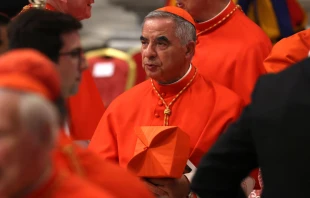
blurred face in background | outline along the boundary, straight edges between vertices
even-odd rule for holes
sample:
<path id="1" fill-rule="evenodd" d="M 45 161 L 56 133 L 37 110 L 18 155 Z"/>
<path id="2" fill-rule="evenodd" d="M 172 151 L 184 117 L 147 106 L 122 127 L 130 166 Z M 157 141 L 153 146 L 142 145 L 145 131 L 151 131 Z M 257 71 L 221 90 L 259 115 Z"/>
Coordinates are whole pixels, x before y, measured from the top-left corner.
<path id="1" fill-rule="evenodd" d="M 94 3 L 94 0 L 47 0 L 47 3 L 51 4 L 56 10 L 65 13 L 70 14 L 79 20 L 87 19 L 91 17 L 92 4 Z"/>
<path id="2" fill-rule="evenodd" d="M 38 170 L 42 170 L 41 164 L 45 162 L 45 158 L 42 158 L 41 151 L 44 151 L 38 145 L 32 135 L 21 127 L 20 106 L 20 98 L 18 94 L 13 92 L 8 92 L 6 93 L 0 92 L 0 112 L 1 110 L 0 119 L 0 197 L 13 197 L 17 193 L 21 193 L 26 190 L 25 187 L 29 187 L 30 184 L 35 183 L 38 178 Z"/>
<path id="3" fill-rule="evenodd" d="M 82 72 L 87 69 L 87 65 L 85 59 L 81 44 L 79 32 L 77 30 L 72 32 L 66 33 L 62 35 L 63 47 L 60 52 L 57 69 L 60 75 L 61 79 L 63 96 L 68 97 L 77 93 L 79 85 L 81 81 L 82 76 Z"/>

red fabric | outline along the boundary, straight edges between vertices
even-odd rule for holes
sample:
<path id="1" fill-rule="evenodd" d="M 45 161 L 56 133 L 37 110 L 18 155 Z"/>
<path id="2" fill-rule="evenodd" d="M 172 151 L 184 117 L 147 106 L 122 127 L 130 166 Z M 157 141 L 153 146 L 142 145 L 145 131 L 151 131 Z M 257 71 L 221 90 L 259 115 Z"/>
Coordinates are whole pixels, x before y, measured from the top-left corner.
<path id="1" fill-rule="evenodd" d="M 48 98 L 53 100 L 60 96 L 60 80 L 57 72 L 55 69 L 55 64 L 42 54 L 34 50 L 30 49 L 19 49 L 8 52 L 0 57 L 0 74 L 4 75 L 9 74 L 13 74 L 11 73 L 22 75 L 26 75 L 32 79 L 32 81 L 36 81 L 42 84 L 45 90 L 43 94 L 47 96 Z M 19 87 L 26 86 L 26 84 L 20 84 Z M 14 82 L 17 87 L 18 82 Z"/>
<path id="2" fill-rule="evenodd" d="M 69 119 L 70 134 L 74 140 L 90 140 L 105 109 L 98 90 L 96 86 L 93 78 L 89 70 L 85 70 L 82 75 L 82 80 L 77 94 L 73 96 L 69 97 L 67 101 L 69 114 Z"/>
<path id="3" fill-rule="evenodd" d="M 191 15 L 188 12 L 181 8 L 174 6 L 165 6 L 167 7 L 163 7 L 156 10 L 158 11 L 162 11 L 171 13 L 180 17 L 189 22 L 194 26 L 195 26 L 195 22 Z"/>
<path id="4" fill-rule="evenodd" d="M 60 169 L 68 171 L 84 179 L 93 184 L 101 189 L 104 189 L 115 197 L 128 197 L 129 194 L 135 197 L 151 198 L 152 196 L 144 184 L 136 177 L 124 170 L 118 166 L 109 162 L 103 160 L 96 154 L 86 149 L 84 149 L 72 143 L 71 139 L 67 137 L 63 131 L 60 131 L 59 138 L 57 146 L 54 150 L 53 154 L 53 158 L 56 163 L 56 166 Z"/>
<path id="5" fill-rule="evenodd" d="M 136 72 L 137 70 L 136 76 L 136 80 L 135 85 L 136 85 L 146 80 L 147 78 L 145 71 L 142 64 L 142 57 L 141 52 L 138 52 L 134 54 L 133 53 L 132 57 L 134 60 L 136 64 Z"/>
<path id="6" fill-rule="evenodd" d="M 175 126 L 144 126 L 135 128 L 135 133 L 137 136 L 137 141 L 135 147 L 134 155 L 128 164 L 127 168 L 133 172 L 139 177 L 146 178 L 181 178 L 184 172 L 189 157 L 190 147 L 190 138 L 188 134 L 184 132 L 179 128 Z"/>
<path id="7" fill-rule="evenodd" d="M 237 95 L 228 89 L 215 83 L 205 80 L 198 72 L 197 75 L 192 83 L 180 97 L 176 100 L 171 109 L 172 113 L 169 119 L 169 126 L 178 126 L 183 131 L 190 135 L 191 141 L 191 155 L 190 159 L 193 164 L 197 166 L 201 158 L 209 149 L 228 125 L 238 117 L 240 112 L 243 107 L 243 102 Z M 162 126 L 164 122 L 164 113 L 165 107 L 153 89 L 149 79 L 126 92 L 112 102 L 102 118 L 90 143 L 89 148 L 98 153 L 103 158 L 120 164 L 120 166 L 126 168 L 129 161 L 133 155 L 137 138 L 134 132 L 134 128 L 140 126 Z M 187 84 L 194 74 L 194 68 L 184 79 L 177 83 L 167 86 L 161 86 L 155 82 L 157 89 L 168 105 L 179 91 Z"/>
<path id="8" fill-rule="evenodd" d="M 297 0 L 286 0 L 288 8 L 289 8 L 290 18 L 291 16 L 291 21 L 293 25 L 293 28 L 301 26 L 305 18 L 306 17 L 304 12 L 302 8 Z"/>
<path id="9" fill-rule="evenodd" d="M 109 58 L 100 57 L 96 58 L 92 58 L 88 60 L 89 66 L 89 68 L 92 73 L 95 82 L 97 86 L 105 106 L 108 106 L 114 99 L 125 91 L 128 76 L 129 66 L 127 62 L 126 61 L 115 58 Z M 111 63 L 114 70 L 113 74 L 110 76 L 96 76 L 94 75 L 94 71 L 98 65 L 99 68 L 101 63 L 102 64 L 104 63 Z"/>
<path id="10" fill-rule="evenodd" d="M 0 87 L 4 87 L 10 89 L 26 92 L 31 92 L 38 93 L 44 97 L 50 100 L 53 100 L 54 96 L 53 98 L 49 90 L 43 85 L 39 82 L 35 80 L 29 76 L 25 74 L 11 73 L 13 74 L 9 74 L 1 75 L 0 73 Z"/>
<path id="11" fill-rule="evenodd" d="M 309 56 L 308 55 L 310 50 L 310 30 L 305 30 L 283 39 L 279 41 L 279 42 L 275 44 L 271 52 L 264 62 L 264 66 L 267 72 L 271 73 L 275 73 L 279 72 L 300 61 L 304 59 Z"/>
<path id="12" fill-rule="evenodd" d="M 112 194 L 104 189 L 101 189 L 86 181 L 72 174 L 68 174 L 66 171 L 55 170 L 48 181 L 43 184 L 29 195 L 24 198 L 72 198 L 70 197 L 79 198 L 91 197 L 98 198 L 113 198 L 116 196 L 112 196 Z"/>
<path id="13" fill-rule="evenodd" d="M 268 55 L 272 47 L 271 41 L 265 33 L 241 11 L 238 9 L 227 19 L 222 23 L 220 25 L 216 25 L 234 9 L 236 6 L 232 1 L 229 6 L 222 13 L 211 20 L 206 22 L 196 24 L 198 35 L 196 50 L 192 63 L 198 68 L 200 72 L 206 79 L 210 79 L 221 84 L 237 93 L 246 103 L 250 102 L 251 93 L 258 77 L 266 72 L 263 66 L 263 61 Z M 199 33 L 213 26 L 214 24 L 216 26 L 208 31 L 201 34 Z"/>

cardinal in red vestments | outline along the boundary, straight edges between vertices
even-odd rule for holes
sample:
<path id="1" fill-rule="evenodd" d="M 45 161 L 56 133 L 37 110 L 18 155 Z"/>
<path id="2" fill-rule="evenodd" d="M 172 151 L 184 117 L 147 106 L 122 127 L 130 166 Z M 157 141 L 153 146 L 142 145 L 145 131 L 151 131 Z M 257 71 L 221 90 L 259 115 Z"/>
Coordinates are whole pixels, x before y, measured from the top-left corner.
<path id="1" fill-rule="evenodd" d="M 264 66 L 268 73 L 275 73 L 279 72 L 300 61 L 308 57 L 309 56 L 310 46 L 310 30 L 306 30 L 302 31 L 295 34 L 289 37 L 285 38 L 284 38 L 275 44 L 271 52 L 264 62 Z"/>
<path id="2" fill-rule="evenodd" d="M 110 162 L 103 161 L 98 155 L 88 150 L 82 148 L 76 145 L 61 130 L 58 135 L 58 140 L 52 154 L 55 168 L 64 171 L 69 174 L 89 182 L 98 188 L 103 189 L 116 197 L 125 197 L 129 194 L 139 197 L 152 197 L 143 184 L 134 176 Z M 47 58 L 42 58 L 42 55 L 35 51 L 31 50 L 17 50 L 6 54 L 0 59 L 0 74 L 6 74 L 17 73 L 20 75 L 25 75 L 41 84 L 40 90 L 36 87 L 24 87 L 23 90 L 28 92 L 37 93 L 43 95 L 53 103 L 58 104 L 60 93 L 60 84 L 58 75 L 54 67 L 54 64 L 49 61 L 46 61 Z M 19 64 L 19 68 L 15 66 Z M 119 190 L 120 186 L 123 190 Z"/>
<path id="3" fill-rule="evenodd" d="M 103 113 L 105 109 L 100 95 L 90 71 L 87 69 L 83 71 L 81 81 L 79 87 L 79 91 L 73 96 L 69 97 L 67 101 L 69 117 L 69 123 L 70 134 L 73 139 L 78 140 L 90 140 Z M 94 2 L 94 0 L 47 0 L 46 4 L 45 9 L 53 11 L 58 11 L 69 14 L 80 20 L 86 19 L 91 17 L 91 6 Z M 25 6 L 21 12 L 25 12 L 34 6 L 30 4 L 30 5 Z"/>
<path id="4" fill-rule="evenodd" d="M 133 156 L 137 139 L 134 129 L 140 126 L 176 126 L 190 136 L 190 162 L 197 166 L 201 158 L 208 150 L 230 123 L 234 121 L 239 115 L 240 111 L 243 107 L 243 101 L 237 94 L 221 85 L 205 79 L 196 66 L 190 63 L 195 51 L 196 32 L 193 18 L 185 11 L 176 7 L 165 7 L 159 10 L 149 13 L 146 17 L 143 26 L 142 34 L 140 38 L 142 46 L 142 58 L 143 66 L 147 75 L 150 79 L 137 85 L 114 100 L 107 109 L 100 122 L 90 143 L 89 148 L 100 154 L 102 158 L 112 161 L 125 168 Z M 156 196 L 185 197 L 189 192 L 189 184 L 184 174 L 181 178 L 169 180 L 162 179 L 156 180 L 148 180 L 147 184 L 152 187 L 152 191 Z"/>
<path id="5" fill-rule="evenodd" d="M 197 66 L 203 76 L 221 84 L 237 93 L 246 103 L 250 103 L 250 95 L 258 77 L 266 72 L 263 66 L 263 62 L 269 53 L 272 47 L 271 41 L 265 33 L 243 13 L 240 7 L 235 4 L 230 0 L 177 0 L 177 5 L 189 12 L 196 22 L 197 34 L 197 39 L 196 52 L 192 63 Z"/>
<path id="6" fill-rule="evenodd" d="M 247 105 L 250 101 L 251 93 L 258 77 L 266 72 L 263 66 L 263 62 L 269 53 L 272 47 L 272 43 L 266 34 L 252 21 L 242 12 L 241 7 L 235 4 L 230 0 L 219 0 L 215 1 L 211 0 L 177 0 L 177 6 L 188 11 L 194 19 L 197 30 L 197 39 L 196 52 L 192 62 L 200 71 L 205 78 L 213 80 L 232 90 L 240 96 Z M 257 178 L 257 173 L 253 173 L 254 177 Z M 257 179 L 256 184 L 259 183 Z"/>

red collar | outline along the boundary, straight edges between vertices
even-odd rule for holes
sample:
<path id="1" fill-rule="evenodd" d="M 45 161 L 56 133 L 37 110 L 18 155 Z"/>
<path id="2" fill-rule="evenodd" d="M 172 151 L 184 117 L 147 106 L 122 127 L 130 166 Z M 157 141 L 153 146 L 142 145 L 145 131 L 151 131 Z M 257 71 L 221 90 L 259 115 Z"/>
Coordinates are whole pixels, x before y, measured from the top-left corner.
<path id="1" fill-rule="evenodd" d="M 201 33 L 200 32 L 205 30 L 213 26 L 216 26 L 211 30 L 217 29 L 219 27 L 224 23 L 228 21 L 231 16 L 227 19 L 226 20 L 225 22 L 221 23 L 221 19 L 222 20 L 232 12 L 236 8 L 236 4 L 235 3 L 231 1 L 226 9 L 222 11 L 219 15 L 212 19 L 208 21 L 199 23 L 196 23 L 197 34 Z M 218 24 L 220 25 L 215 25 Z M 220 22 L 221 24 L 219 24 Z"/>

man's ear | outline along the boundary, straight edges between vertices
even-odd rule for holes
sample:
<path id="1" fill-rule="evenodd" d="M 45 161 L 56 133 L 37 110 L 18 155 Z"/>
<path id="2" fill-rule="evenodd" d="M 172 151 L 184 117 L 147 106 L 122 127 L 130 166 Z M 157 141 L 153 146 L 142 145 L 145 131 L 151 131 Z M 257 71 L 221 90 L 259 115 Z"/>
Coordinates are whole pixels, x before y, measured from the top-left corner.
<path id="1" fill-rule="evenodd" d="M 186 57 L 188 58 L 192 58 L 194 56 L 195 52 L 196 42 L 192 41 L 190 41 L 186 46 Z"/>

